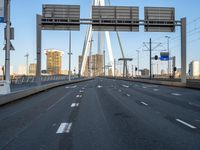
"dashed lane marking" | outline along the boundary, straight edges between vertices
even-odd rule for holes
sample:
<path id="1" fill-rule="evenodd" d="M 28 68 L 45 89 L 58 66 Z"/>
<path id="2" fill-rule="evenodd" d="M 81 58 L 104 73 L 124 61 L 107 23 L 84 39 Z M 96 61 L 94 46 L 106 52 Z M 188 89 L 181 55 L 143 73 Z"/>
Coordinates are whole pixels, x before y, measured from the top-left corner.
<path id="1" fill-rule="evenodd" d="M 128 88 L 130 87 L 127 85 L 122 85 L 123 87 Z"/>
<path id="2" fill-rule="evenodd" d="M 58 129 L 56 133 L 58 134 L 65 133 L 69 133 L 71 129 L 72 123 L 61 123 L 61 124 Z"/>
<path id="3" fill-rule="evenodd" d="M 73 103 L 72 102 L 71 107 L 78 107 L 79 105 L 79 103 Z"/>
<path id="4" fill-rule="evenodd" d="M 196 127 L 180 119 L 176 119 L 176 121 L 178 121 L 180 123 L 193 129 L 196 129 Z"/>
<path id="5" fill-rule="evenodd" d="M 146 106 L 148 106 L 148 104 L 144 102 L 142 102 L 140 103 Z"/>
<path id="6" fill-rule="evenodd" d="M 171 93 L 171 95 L 176 96 L 181 96 L 181 94 L 177 93 Z"/>

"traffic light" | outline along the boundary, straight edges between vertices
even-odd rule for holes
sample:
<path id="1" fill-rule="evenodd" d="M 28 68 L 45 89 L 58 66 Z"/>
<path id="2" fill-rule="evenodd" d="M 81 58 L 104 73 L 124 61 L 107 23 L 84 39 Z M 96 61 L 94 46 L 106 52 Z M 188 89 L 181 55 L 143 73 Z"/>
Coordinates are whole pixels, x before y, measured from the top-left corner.
<path id="1" fill-rule="evenodd" d="M 158 60 L 158 56 L 156 54 L 154 58 L 156 60 Z"/>
<path id="2" fill-rule="evenodd" d="M 175 66 L 173 69 L 174 72 L 178 70 L 177 69 Z"/>
<path id="3" fill-rule="evenodd" d="M 139 68 L 135 67 L 135 71 L 139 70 L 137 69 Z"/>

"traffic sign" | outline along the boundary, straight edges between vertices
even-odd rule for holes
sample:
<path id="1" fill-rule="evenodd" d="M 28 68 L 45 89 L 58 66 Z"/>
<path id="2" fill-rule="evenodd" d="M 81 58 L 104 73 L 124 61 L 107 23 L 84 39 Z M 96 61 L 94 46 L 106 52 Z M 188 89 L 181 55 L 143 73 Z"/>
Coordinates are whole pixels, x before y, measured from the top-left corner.
<path id="1" fill-rule="evenodd" d="M 45 30 L 80 30 L 80 5 L 59 5 L 49 4 L 45 4 L 43 5 L 42 18 L 42 29 Z"/>
<path id="2" fill-rule="evenodd" d="M 169 53 L 167 52 L 161 52 L 160 55 L 160 60 L 163 61 L 168 61 L 169 59 Z"/>
<path id="3" fill-rule="evenodd" d="M 175 32 L 175 8 L 169 7 L 145 7 L 145 11 L 144 9 L 145 15 L 145 21 L 144 19 L 145 25 L 144 24 L 145 29 L 145 32 Z"/>
<path id="4" fill-rule="evenodd" d="M 126 32 L 135 31 L 135 32 L 139 31 L 139 7 L 135 7 L 119 6 L 93 6 L 92 9 L 92 27 L 94 31 L 124 31 Z"/>

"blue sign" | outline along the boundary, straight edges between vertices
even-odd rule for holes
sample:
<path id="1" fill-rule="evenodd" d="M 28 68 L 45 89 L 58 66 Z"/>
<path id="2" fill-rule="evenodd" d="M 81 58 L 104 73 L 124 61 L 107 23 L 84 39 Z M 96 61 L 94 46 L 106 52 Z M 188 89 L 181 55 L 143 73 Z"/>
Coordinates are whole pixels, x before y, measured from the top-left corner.
<path id="1" fill-rule="evenodd" d="M 163 61 L 168 61 L 169 60 L 169 56 L 160 56 L 160 60 Z"/>
<path id="2" fill-rule="evenodd" d="M 0 23 L 4 23 L 4 17 L 0 17 Z"/>

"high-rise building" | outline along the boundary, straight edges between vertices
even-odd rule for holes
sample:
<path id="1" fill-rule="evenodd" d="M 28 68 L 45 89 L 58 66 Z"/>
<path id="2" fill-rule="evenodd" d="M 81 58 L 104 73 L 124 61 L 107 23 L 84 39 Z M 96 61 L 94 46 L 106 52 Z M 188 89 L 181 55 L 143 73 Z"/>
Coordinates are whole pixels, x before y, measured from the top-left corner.
<path id="1" fill-rule="evenodd" d="M 16 74 L 21 75 L 26 75 L 26 66 L 24 64 L 20 64 L 18 68 L 18 73 Z"/>
<path id="2" fill-rule="evenodd" d="M 85 75 L 83 76 L 99 76 L 103 75 L 103 55 L 99 54 L 94 54 L 96 55 L 92 55 L 90 58 L 89 56 L 87 57 L 86 66 L 85 70 L 83 74 Z M 83 57 L 81 56 L 79 56 L 79 70 L 81 67 L 81 65 Z"/>
<path id="3" fill-rule="evenodd" d="M 200 75 L 200 65 L 199 61 L 192 61 L 189 65 L 189 75 L 192 77 L 199 77 Z"/>
<path id="4" fill-rule="evenodd" d="M 36 75 L 36 64 L 35 63 L 31 63 L 29 66 L 29 75 Z"/>
<path id="5" fill-rule="evenodd" d="M 46 57 L 47 73 L 53 75 L 57 74 L 61 74 L 62 72 L 61 73 L 62 61 L 62 57 L 64 53 L 62 51 L 53 49 L 46 49 L 45 51 Z"/>

